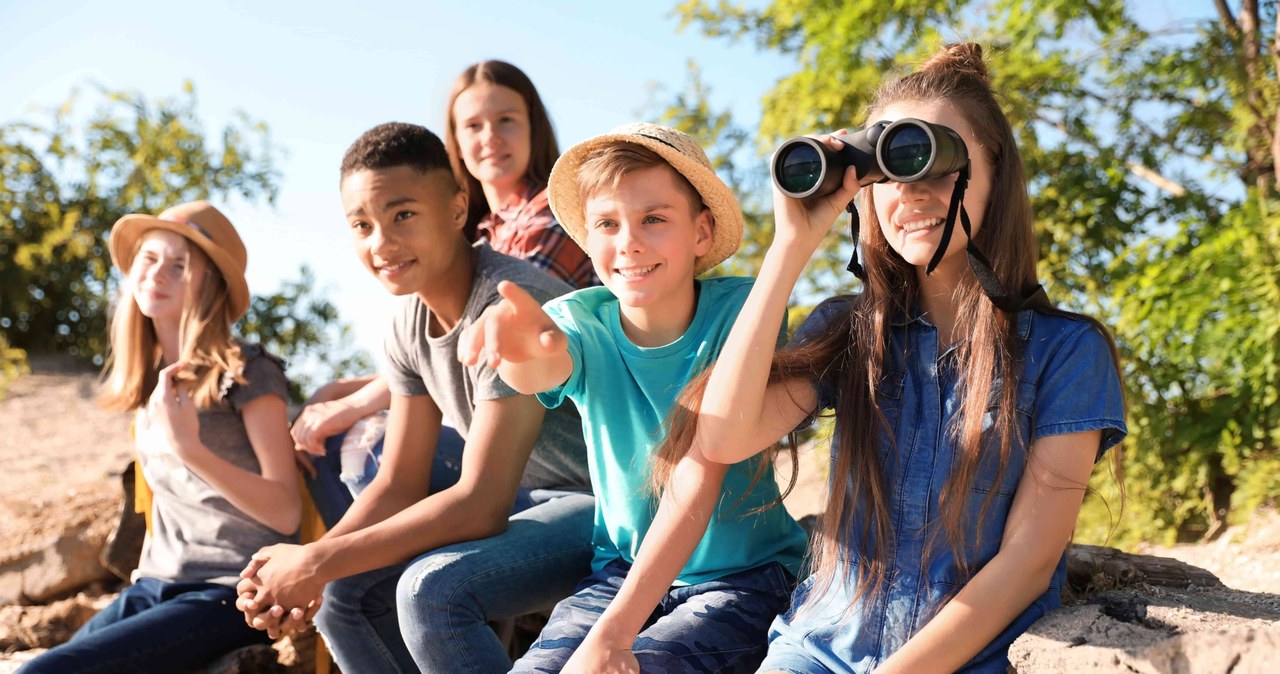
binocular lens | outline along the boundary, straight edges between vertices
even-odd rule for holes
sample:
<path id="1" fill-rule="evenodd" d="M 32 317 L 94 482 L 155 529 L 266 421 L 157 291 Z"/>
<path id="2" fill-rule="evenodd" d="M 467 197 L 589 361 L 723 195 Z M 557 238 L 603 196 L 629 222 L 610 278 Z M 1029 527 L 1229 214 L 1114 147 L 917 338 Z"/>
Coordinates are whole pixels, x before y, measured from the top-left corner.
<path id="1" fill-rule="evenodd" d="M 823 164 L 820 152 L 814 147 L 806 143 L 797 142 L 784 149 L 776 164 L 776 178 L 780 187 L 790 193 L 806 193 L 813 189 L 823 177 Z"/>
<path id="2" fill-rule="evenodd" d="M 892 129 L 890 135 L 882 141 L 884 168 L 893 175 L 905 178 L 919 174 L 927 168 L 934 153 L 933 141 L 923 127 L 915 125 L 903 125 Z"/>
<path id="3" fill-rule="evenodd" d="M 961 137 L 951 128 L 911 118 L 903 118 L 893 122 L 881 120 L 855 133 L 838 135 L 843 144 L 836 150 L 813 138 L 801 136 L 785 141 L 775 153 L 770 169 L 775 185 L 789 197 L 803 199 L 828 195 L 839 189 L 847 168 L 854 167 L 859 186 L 885 181 L 908 182 L 932 179 L 964 170 L 968 165 L 967 149 Z"/>

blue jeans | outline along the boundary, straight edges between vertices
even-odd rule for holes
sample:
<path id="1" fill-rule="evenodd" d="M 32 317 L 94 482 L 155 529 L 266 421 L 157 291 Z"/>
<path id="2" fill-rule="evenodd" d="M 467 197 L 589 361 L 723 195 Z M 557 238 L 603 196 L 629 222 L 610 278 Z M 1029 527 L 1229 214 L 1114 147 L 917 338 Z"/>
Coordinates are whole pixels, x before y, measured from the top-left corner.
<path id="1" fill-rule="evenodd" d="M 781 564 L 772 563 L 705 582 L 671 588 L 645 623 L 632 648 L 642 672 L 683 673 L 715 673 L 754 672 L 766 653 L 767 629 L 776 615 L 786 608 L 795 579 Z M 556 605 L 545 628 L 527 654 L 515 663 L 512 673 L 559 673 L 621 587 L 631 565 L 618 558 L 581 582 L 573 595 Z"/>
<path id="2" fill-rule="evenodd" d="M 20 670 L 25 674 L 189 671 L 206 664 L 224 654 L 247 645 L 271 643 L 265 633 L 248 627 L 241 613 L 236 609 L 234 588 L 210 583 L 169 583 L 152 578 L 141 578 L 134 584 L 124 589 L 116 600 L 98 613 L 67 642 L 50 650 L 29 662 Z"/>
<path id="3" fill-rule="evenodd" d="M 325 440 L 326 455 L 319 457 L 310 457 L 317 474 L 314 478 L 304 473 L 304 477 L 313 501 L 326 527 L 331 528 L 337 523 L 351 506 L 355 498 L 375 476 L 379 466 L 385 438 L 379 440 L 371 449 L 365 464 L 364 474 L 349 482 L 343 480 L 340 476 L 340 451 L 345 434 L 331 436 Z M 443 426 L 439 435 L 429 488 L 431 493 L 445 489 L 457 482 L 460 472 L 464 441 L 454 428 Z"/>
<path id="4" fill-rule="evenodd" d="M 487 623 L 550 608 L 572 591 L 577 581 L 591 569 L 594 498 L 588 493 L 545 490 L 527 491 L 525 499 L 534 505 L 511 516 L 507 531 L 494 537 L 444 546 L 408 562 L 329 582 L 316 622 L 343 672 L 438 672 L 487 674 L 507 671 L 512 664 L 502 644 Z"/>

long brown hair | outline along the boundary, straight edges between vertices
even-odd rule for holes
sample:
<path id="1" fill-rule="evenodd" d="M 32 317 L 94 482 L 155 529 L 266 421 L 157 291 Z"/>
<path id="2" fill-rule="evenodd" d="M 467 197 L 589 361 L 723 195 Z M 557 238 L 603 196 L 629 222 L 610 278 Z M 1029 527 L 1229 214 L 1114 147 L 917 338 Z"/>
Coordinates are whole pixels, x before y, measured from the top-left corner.
<path id="1" fill-rule="evenodd" d="M 838 389 L 830 496 L 813 553 L 817 581 L 811 596 L 824 594 L 842 573 L 853 574 L 846 551 L 858 549 L 855 600 L 878 596 L 887 581 L 893 550 L 889 499 L 877 446 L 881 437 L 894 438 L 876 399 L 894 320 L 907 317 L 920 288 L 915 269 L 891 248 L 880 229 L 870 189 L 860 191 L 861 239 L 867 277 L 862 293 L 837 299 L 848 304 L 847 320 L 834 321 L 826 331 L 802 345 L 779 350 L 771 365 L 769 381 L 816 380 L 831 375 Z M 946 45 L 915 72 L 884 83 L 867 109 L 868 121 L 892 103 L 947 101 L 970 123 L 981 156 L 970 160 L 991 162 L 992 185 L 982 224 L 973 241 L 986 254 L 1005 288 L 1026 288 L 1036 284 L 1037 251 L 1026 179 L 1013 132 L 993 93 L 980 46 L 973 44 Z M 967 337 L 957 347 L 961 407 L 947 431 L 956 439 L 957 453 L 951 474 L 940 493 L 941 535 L 954 553 L 963 579 L 973 575 L 964 552 L 980 549 L 980 526 L 996 490 L 987 492 L 975 521 L 968 521 L 968 496 L 984 451 L 984 418 L 991 404 L 995 409 L 990 438 L 998 449 L 997 485 L 1012 452 L 1029 450 L 1015 440 L 1017 382 L 1022 371 L 1022 354 L 1014 316 L 997 309 L 985 295 L 973 274 L 964 274 L 952 298 L 957 309 L 956 324 L 966 327 Z M 659 451 L 654 472 L 656 481 L 670 475 L 676 461 L 689 450 L 709 372 L 705 372 L 687 386 L 673 413 L 669 437 Z M 1119 356 L 1104 326 L 1083 315 L 1107 338 L 1118 368 Z M 994 401 L 997 380 L 1005 382 Z M 925 554 L 935 548 L 932 537 Z"/>
<path id="2" fill-rule="evenodd" d="M 497 60 L 487 60 L 471 65 L 458 76 L 453 85 L 447 104 L 446 112 L 445 143 L 457 182 L 467 190 L 469 197 L 469 207 L 466 225 L 464 230 L 469 240 L 475 240 L 477 224 L 491 212 L 479 181 L 467 171 L 461 157 L 454 114 L 454 106 L 457 99 L 463 92 L 477 82 L 482 81 L 512 89 L 521 96 L 526 104 L 530 126 L 531 148 L 529 165 L 523 178 L 538 190 L 546 186 L 551 170 L 560 154 L 552 124 L 536 88 L 525 73 L 512 64 Z"/>
<path id="3" fill-rule="evenodd" d="M 239 383 L 245 383 L 240 375 L 243 365 L 239 344 L 232 336 L 232 326 L 235 318 L 226 281 L 216 266 L 198 247 L 187 244 L 186 249 L 187 260 L 184 275 L 184 291 L 186 298 L 180 322 L 179 344 L 180 358 L 189 365 L 183 379 L 191 382 L 191 397 L 199 408 L 208 408 L 220 400 L 228 377 Z M 108 409 L 119 411 L 133 411 L 145 405 L 155 388 L 161 366 L 161 350 L 153 321 L 142 313 L 133 295 L 133 286 L 136 281 L 130 268 L 121 284 L 110 326 L 110 347 L 99 404 Z M 192 291 L 195 273 L 203 273 L 198 290 Z M 138 238 L 138 247 L 146 240 L 144 236 Z"/>

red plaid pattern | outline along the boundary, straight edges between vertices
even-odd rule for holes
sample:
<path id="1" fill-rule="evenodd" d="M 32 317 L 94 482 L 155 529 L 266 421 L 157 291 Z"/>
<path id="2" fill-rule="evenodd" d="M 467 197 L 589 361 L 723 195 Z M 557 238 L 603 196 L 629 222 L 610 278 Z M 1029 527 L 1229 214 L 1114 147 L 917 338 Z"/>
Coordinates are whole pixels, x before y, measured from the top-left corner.
<path id="1" fill-rule="evenodd" d="M 577 288 L 600 285 L 588 256 L 569 236 L 555 219 L 549 206 L 548 192 L 544 189 L 536 190 L 531 188 L 522 202 L 488 215 L 477 224 L 478 234 L 497 252 L 527 260 L 552 275 Z"/>

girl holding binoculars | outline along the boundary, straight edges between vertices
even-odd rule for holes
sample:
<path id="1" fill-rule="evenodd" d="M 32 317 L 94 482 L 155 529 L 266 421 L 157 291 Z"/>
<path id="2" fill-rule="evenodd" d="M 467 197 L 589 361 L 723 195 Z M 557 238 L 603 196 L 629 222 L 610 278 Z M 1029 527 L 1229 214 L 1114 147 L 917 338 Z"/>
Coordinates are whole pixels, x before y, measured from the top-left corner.
<path id="1" fill-rule="evenodd" d="M 1066 552 L 1093 465 L 1126 434 L 1118 356 L 1105 328 L 1092 319 L 1052 308 L 1035 282 L 1037 252 L 1026 180 L 1011 126 L 995 100 L 979 45 L 947 45 L 915 72 L 884 82 L 869 109 L 868 122 L 914 119 L 955 131 L 968 158 L 963 170 L 859 187 L 859 171 L 850 166 L 834 193 L 801 201 L 775 190 L 776 233 L 753 289 L 716 366 L 684 392 L 686 414 L 676 416 L 656 474 L 686 451 L 701 451 L 709 460 L 732 464 L 754 455 L 825 410 L 834 410 L 828 504 L 815 544 L 812 574 L 796 588 L 791 608 L 775 620 L 762 672 L 1005 672 L 1010 642 L 1059 603 L 1066 572 Z M 821 241 L 856 194 L 864 221 L 859 240 L 864 256 L 862 292 L 828 299 L 816 308 L 788 347 L 775 352 L 775 341 L 794 285 Z M 835 152 L 843 148 L 838 136 L 819 139 Z M 1036 289 L 1003 296 L 991 288 Z M 958 216 L 966 229 L 946 237 Z"/>

